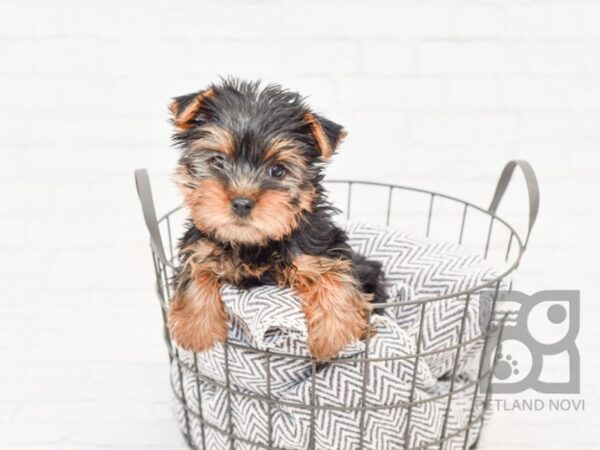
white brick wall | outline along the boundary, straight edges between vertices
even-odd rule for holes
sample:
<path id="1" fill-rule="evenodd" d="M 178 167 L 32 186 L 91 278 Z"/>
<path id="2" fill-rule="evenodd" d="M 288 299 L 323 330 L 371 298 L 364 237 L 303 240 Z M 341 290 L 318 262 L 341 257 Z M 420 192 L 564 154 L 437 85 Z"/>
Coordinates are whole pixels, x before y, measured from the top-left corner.
<path id="1" fill-rule="evenodd" d="M 583 323 L 579 339 L 583 369 L 583 392 L 588 412 L 549 417 L 541 413 L 501 414 L 488 426 L 482 448 L 492 449 L 532 447 L 547 448 L 595 448 L 599 441 L 593 431 L 600 425 L 598 377 L 598 303 L 593 295 L 598 291 L 600 195 L 600 3 L 591 0 L 383 1 L 284 1 L 0 0 L 0 196 L 0 447 L 13 449 L 184 448 L 169 411 L 166 353 L 161 340 L 160 313 L 154 297 L 147 239 L 133 186 L 132 169 L 147 165 L 153 174 L 159 211 L 177 201 L 167 177 L 177 156 L 170 147 L 166 108 L 170 97 L 199 89 L 220 75 L 232 74 L 278 82 L 309 95 L 313 106 L 346 126 L 350 135 L 330 169 L 331 177 L 385 180 L 433 188 L 486 205 L 503 162 L 516 157 L 530 160 L 539 174 L 543 201 L 537 228 L 520 276 L 522 290 L 573 288 L 583 290 Z M 507 199 L 506 215 L 522 217 L 523 185 L 519 180 Z"/>

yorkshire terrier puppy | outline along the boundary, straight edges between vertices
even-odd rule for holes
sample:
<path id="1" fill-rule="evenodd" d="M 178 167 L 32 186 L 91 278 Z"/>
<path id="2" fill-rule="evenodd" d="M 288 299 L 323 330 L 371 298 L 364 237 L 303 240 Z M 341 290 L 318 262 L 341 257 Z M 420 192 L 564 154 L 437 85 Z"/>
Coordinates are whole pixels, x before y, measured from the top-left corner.
<path id="1" fill-rule="evenodd" d="M 347 243 L 347 235 L 331 220 L 335 210 L 326 201 L 322 184 L 324 162 L 331 157 L 346 134 L 341 126 L 311 111 L 300 95 L 273 84 L 262 88 L 260 84 L 236 80 L 227 80 L 199 92 L 175 98 L 170 107 L 175 132 L 173 138 L 182 153 L 174 176 L 191 216 L 187 230 L 179 244 L 180 267 L 174 281 L 175 293 L 169 310 L 168 325 L 171 335 L 181 347 L 200 352 L 226 340 L 228 331 L 227 314 L 220 295 L 221 284 L 226 283 L 242 288 L 265 284 L 291 287 L 299 297 L 307 320 L 309 352 L 318 360 L 325 361 L 335 357 L 349 342 L 365 337 L 370 301 L 385 301 L 380 264 L 355 254 Z"/>

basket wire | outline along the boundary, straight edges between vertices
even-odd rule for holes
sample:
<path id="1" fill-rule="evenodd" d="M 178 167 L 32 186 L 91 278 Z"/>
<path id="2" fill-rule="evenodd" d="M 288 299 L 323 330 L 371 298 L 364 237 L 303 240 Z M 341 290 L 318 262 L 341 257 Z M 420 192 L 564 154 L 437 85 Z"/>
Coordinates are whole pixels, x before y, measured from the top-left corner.
<path id="1" fill-rule="evenodd" d="M 535 175 L 530 165 L 524 161 L 510 161 L 502 172 L 489 208 L 485 209 L 455 197 L 432 191 L 404 186 L 362 181 L 328 181 L 328 186 L 344 187 L 347 194 L 345 218 L 350 221 L 353 217 L 353 192 L 367 186 L 387 190 L 386 208 L 383 214 L 385 224 L 390 225 L 395 194 L 399 192 L 409 192 L 423 195 L 427 202 L 427 217 L 423 234 L 430 236 L 435 209 L 441 202 L 451 202 L 461 206 L 460 225 L 455 241 L 460 244 L 464 242 L 466 225 L 472 214 L 478 214 L 490 220 L 480 250 L 484 258 L 488 258 L 493 232 L 499 228 L 507 232 L 506 250 L 502 251 L 505 267 L 496 278 L 463 291 L 426 298 L 378 304 L 375 309 L 413 305 L 419 308 L 419 325 L 414 354 L 384 358 L 370 356 L 369 351 L 371 332 L 368 326 L 365 341 L 364 357 L 336 358 L 327 364 L 362 364 L 362 388 L 360 406 L 356 407 L 318 405 L 316 401 L 316 385 L 317 361 L 308 357 L 270 350 L 259 349 L 228 341 L 224 343 L 225 382 L 221 383 L 206 376 L 198 370 L 198 358 L 195 354 L 192 366 L 182 359 L 176 346 L 172 343 L 166 324 L 169 301 L 171 297 L 169 280 L 175 268 L 176 254 L 174 250 L 172 218 L 182 207 L 175 208 L 157 220 L 154 208 L 147 170 L 136 170 L 136 183 L 150 237 L 156 280 L 156 289 L 162 313 L 164 338 L 167 346 L 170 363 L 175 362 L 178 377 L 181 381 L 184 371 L 194 375 L 198 408 L 191 408 L 181 382 L 179 390 L 171 379 L 172 390 L 184 413 L 184 434 L 189 446 L 195 449 L 191 434 L 190 422 L 192 418 L 200 423 L 202 448 L 206 448 L 206 428 L 210 428 L 227 437 L 232 450 L 236 441 L 261 449 L 287 450 L 273 445 L 273 406 L 285 406 L 308 410 L 310 415 L 309 449 L 315 449 L 315 420 L 318 411 L 357 411 L 359 415 L 359 449 L 364 449 L 365 417 L 367 411 L 406 408 L 407 414 L 404 429 L 404 450 L 414 450 L 426 448 L 443 448 L 445 442 L 463 434 L 462 449 L 469 448 L 470 434 L 476 426 L 478 434 L 474 447 L 479 439 L 490 399 L 493 372 L 498 358 L 504 319 L 494 320 L 501 284 L 518 266 L 527 245 L 539 209 L 539 191 Z M 366 390 L 370 363 L 411 358 L 414 362 L 409 400 L 391 405 L 372 405 L 366 403 Z M 464 304 L 457 344 L 427 352 L 421 351 L 426 304 L 445 299 L 454 299 Z M 271 390 L 271 361 L 273 356 L 310 360 L 310 400 L 308 404 L 281 401 L 273 396 Z M 266 379 L 266 395 L 239 391 L 230 385 L 230 346 L 261 354 L 265 357 Z M 527 184 L 529 200 L 529 222 L 524 240 L 510 224 L 495 214 L 516 166 L 522 170 Z M 425 356 L 442 352 L 454 352 L 448 391 L 420 400 L 415 399 L 417 373 L 421 359 Z M 232 406 L 232 395 L 252 398 L 267 404 L 267 444 L 234 433 Z M 438 439 L 416 447 L 410 447 L 409 435 L 414 405 L 418 404 L 446 399 L 442 430 Z M 485 290 L 492 291 L 491 311 L 483 332 L 474 338 L 464 340 L 465 325 L 469 305 L 473 298 Z M 222 429 L 204 419 L 201 382 L 223 389 L 226 393 L 227 409 L 226 428 Z M 461 351 L 473 342 L 481 342 L 477 378 L 456 388 Z M 448 419 L 454 395 L 469 389 L 473 390 L 467 424 L 460 429 L 448 433 Z M 483 395 L 483 407 L 477 413 L 478 392 Z M 489 348 L 493 349 L 491 364 L 486 364 L 485 357 Z M 163 235 L 168 243 L 168 253 L 163 246 Z M 371 311 L 367 319 L 371 324 Z"/>

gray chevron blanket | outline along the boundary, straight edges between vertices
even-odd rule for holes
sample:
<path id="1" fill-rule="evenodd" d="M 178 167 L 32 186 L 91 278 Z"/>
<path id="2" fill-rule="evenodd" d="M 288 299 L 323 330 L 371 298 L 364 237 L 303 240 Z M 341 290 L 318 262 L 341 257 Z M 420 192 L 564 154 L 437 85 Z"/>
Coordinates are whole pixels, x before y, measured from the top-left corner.
<path id="1" fill-rule="evenodd" d="M 381 450 L 402 448 L 407 438 L 412 449 L 451 435 L 442 448 L 449 450 L 463 448 L 464 429 L 470 417 L 479 417 L 481 400 L 471 385 L 476 376 L 481 340 L 477 339 L 489 315 L 489 299 L 471 297 L 463 324 L 464 302 L 455 298 L 428 303 L 425 308 L 419 359 L 415 377 L 415 359 L 402 357 L 415 353 L 420 326 L 421 305 L 387 308 L 385 314 L 373 316 L 376 333 L 369 343 L 369 358 L 394 358 L 364 364 L 355 360 L 365 354 L 365 342 L 356 342 L 348 347 L 337 362 L 314 366 L 307 359 L 282 356 L 283 352 L 306 357 L 306 323 L 298 300 L 290 290 L 266 285 L 242 292 L 226 285 L 221 293 L 232 320 L 229 335 L 232 345 L 195 354 L 176 348 L 183 365 L 172 361 L 172 383 L 179 399 L 174 404 L 181 429 L 195 448 L 220 450 L 231 448 L 249 450 L 262 448 L 301 449 L 366 449 Z M 346 226 L 351 246 L 358 252 L 382 263 L 390 299 L 402 301 L 457 292 L 495 277 L 497 272 L 480 257 L 455 244 L 436 242 L 399 231 L 362 223 L 352 223 Z M 461 326 L 464 332 L 462 342 L 474 341 L 458 354 L 458 374 L 453 389 L 456 393 L 449 399 L 447 395 L 456 352 L 446 349 L 459 343 Z M 476 439 L 479 431 L 476 427 L 467 437 L 469 447 Z M 410 411 L 403 404 L 412 398 L 414 403 Z M 320 406 L 313 415 L 309 405 Z M 361 406 L 375 407 L 362 413 Z M 260 354 L 246 347 L 265 350 Z M 471 406 L 474 396 L 477 400 L 473 412 Z M 236 436 L 232 448 L 229 435 Z M 266 398 L 276 399 L 277 403 L 267 402 Z"/>

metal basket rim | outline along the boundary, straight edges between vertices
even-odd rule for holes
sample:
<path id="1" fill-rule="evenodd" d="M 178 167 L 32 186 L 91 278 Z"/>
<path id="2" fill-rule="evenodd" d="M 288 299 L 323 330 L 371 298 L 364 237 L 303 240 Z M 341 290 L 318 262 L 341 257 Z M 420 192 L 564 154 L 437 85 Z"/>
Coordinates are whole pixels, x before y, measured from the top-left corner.
<path id="1" fill-rule="evenodd" d="M 496 220 L 503 224 L 511 233 L 516 239 L 518 247 L 518 252 L 513 262 L 502 272 L 492 279 L 463 290 L 441 295 L 425 297 L 407 301 L 385 302 L 387 303 L 377 304 L 376 309 L 382 309 L 394 307 L 415 305 L 428 303 L 453 298 L 465 297 L 501 282 L 505 278 L 517 269 L 525 250 L 525 246 L 521 237 L 514 227 L 501 217 L 497 215 L 495 211 L 491 211 L 473 203 L 454 196 L 426 189 L 397 184 L 359 180 L 331 179 L 333 180 L 325 180 L 323 184 L 347 184 L 350 189 L 352 185 L 361 185 L 383 187 L 393 190 L 395 189 L 416 192 L 453 201 L 474 209 L 489 216 L 492 221 Z M 158 225 L 166 220 L 173 214 L 185 207 L 181 204 L 164 213 L 157 221 Z M 176 269 L 176 265 L 170 259 L 164 263 L 172 269 Z"/>

